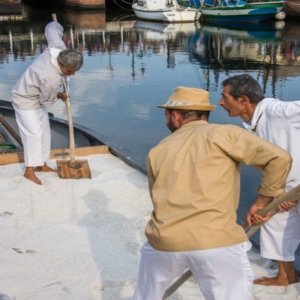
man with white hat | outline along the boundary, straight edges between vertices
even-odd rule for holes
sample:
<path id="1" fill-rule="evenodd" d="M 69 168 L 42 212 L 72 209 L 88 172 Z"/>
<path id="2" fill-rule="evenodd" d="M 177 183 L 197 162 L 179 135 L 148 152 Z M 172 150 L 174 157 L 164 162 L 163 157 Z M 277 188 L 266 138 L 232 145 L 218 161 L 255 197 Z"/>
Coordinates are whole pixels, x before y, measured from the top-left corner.
<path id="1" fill-rule="evenodd" d="M 142 247 L 137 287 L 133 300 L 161 300 L 167 289 L 186 269 L 190 269 L 206 300 L 247 300 L 251 298 L 253 275 L 246 251 L 250 249 L 250 244 L 242 227 L 236 223 L 236 211 L 239 202 L 240 184 L 240 174 L 239 167 L 241 163 L 254 166 L 262 170 L 262 178 L 258 196 L 256 201 L 265 204 L 283 192 L 285 181 L 291 165 L 291 158 L 287 152 L 259 138 L 237 126 L 212 124 L 208 123 L 210 111 L 214 110 L 215 106 L 209 103 L 209 93 L 201 89 L 185 87 L 177 87 L 164 105 L 158 106 L 165 109 L 166 125 L 173 132 L 149 152 L 148 161 L 148 178 L 153 207 L 151 218 L 146 227 L 147 242 Z"/>

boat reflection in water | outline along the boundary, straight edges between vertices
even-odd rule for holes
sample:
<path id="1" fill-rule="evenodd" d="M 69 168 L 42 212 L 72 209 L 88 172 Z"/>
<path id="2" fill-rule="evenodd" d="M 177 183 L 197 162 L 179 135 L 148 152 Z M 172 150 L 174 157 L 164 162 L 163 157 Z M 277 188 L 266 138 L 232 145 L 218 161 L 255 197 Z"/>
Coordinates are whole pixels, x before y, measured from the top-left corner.
<path id="1" fill-rule="evenodd" d="M 145 91 L 153 84 L 159 84 L 159 76 L 172 76 L 168 82 L 181 82 L 181 84 L 199 85 L 209 90 L 212 94 L 220 88 L 219 83 L 220 74 L 226 74 L 243 71 L 255 73 L 255 76 L 265 88 L 272 86 L 272 96 L 268 90 L 269 96 L 280 97 L 277 91 L 277 82 L 285 80 L 289 76 L 299 75 L 299 50 L 300 32 L 298 23 L 270 22 L 264 22 L 263 29 L 260 24 L 239 24 L 239 27 L 246 26 L 242 29 L 231 27 L 202 26 L 198 23 L 167 24 L 142 21 L 122 16 L 121 21 L 116 17 L 108 18 L 106 12 L 89 13 L 72 11 L 62 11 L 56 15 L 65 29 L 64 38 L 68 46 L 82 50 L 85 56 L 99 56 L 101 60 L 95 58 L 86 72 L 98 71 L 102 68 L 105 60 L 111 77 L 120 69 L 120 62 L 123 68 L 131 68 L 131 81 L 140 80 Z M 39 54 L 46 46 L 44 35 L 44 25 L 52 19 L 48 11 L 45 16 L 39 11 L 27 9 L 22 21 L 6 23 L 0 28 L 0 62 L 21 61 L 25 62 Z M 166 69 L 174 69 L 179 72 L 165 74 L 163 69 L 155 70 L 152 63 L 153 59 L 165 62 Z M 191 69 L 189 75 L 184 78 L 180 77 L 182 67 L 188 65 Z M 146 83 L 145 75 L 147 71 L 156 73 L 153 77 L 158 80 Z M 93 96 L 98 93 L 99 79 L 94 84 L 95 91 L 90 95 L 86 95 L 91 102 L 95 101 Z M 114 78 L 115 85 L 123 85 Z M 97 79 L 88 82 L 90 87 Z M 165 86 L 168 90 L 167 95 L 173 87 Z M 10 80 L 17 80 L 18 75 L 15 71 L 16 77 Z M 118 57 L 118 65 L 114 64 Z M 132 85 L 131 92 L 136 87 Z"/>
<path id="2" fill-rule="evenodd" d="M 177 35 L 181 34 L 188 35 L 195 33 L 200 27 L 200 23 L 171 23 L 153 22 L 143 21 L 137 20 L 134 25 L 134 28 L 145 35 L 145 38 L 154 40 L 165 39 L 176 39 Z"/>
<path id="3" fill-rule="evenodd" d="M 262 31 L 260 24 L 245 24 L 246 28 L 241 29 L 210 26 L 202 26 L 198 23 L 184 23 L 170 24 L 131 20 L 124 21 L 113 21 L 107 22 L 105 12 L 90 13 L 69 11 L 65 11 L 57 16 L 65 30 L 65 41 L 68 46 L 85 51 L 90 55 L 97 52 L 109 54 L 127 52 L 139 57 L 160 53 L 166 55 L 166 59 L 170 62 L 170 55 L 176 59 L 177 53 L 188 52 L 190 63 L 197 65 L 202 69 L 215 69 L 221 72 L 236 70 L 259 70 L 260 74 L 271 70 L 279 72 L 278 75 L 284 75 L 283 68 L 287 69 L 297 64 L 297 38 L 298 26 L 291 24 L 284 26 L 284 21 L 270 22 L 265 22 Z M 28 20 L 35 16 L 29 9 L 22 22 L 11 23 L 9 29 L 2 28 L 0 32 L 1 38 L 1 58 L 2 62 L 8 59 L 7 53 L 13 53 L 16 59 L 24 59 L 28 56 L 34 56 L 41 52 L 46 46 L 44 35 L 44 26 L 46 22 L 40 23 L 33 23 Z M 167 63 L 167 67 L 176 67 L 171 63 Z M 291 72 L 296 72 L 292 67 Z"/>
<path id="4" fill-rule="evenodd" d="M 274 23 L 270 23 L 268 27 L 264 26 L 262 31 L 253 24 L 243 30 L 238 30 L 235 28 L 230 28 L 207 26 L 203 26 L 194 36 L 189 38 L 189 50 L 190 60 L 195 64 L 199 64 L 201 69 L 212 70 L 216 76 L 217 72 L 243 71 L 248 72 L 252 70 L 257 72 L 257 78 L 260 82 L 266 91 L 267 85 L 272 85 L 273 97 L 280 97 L 276 92 L 276 86 L 278 82 L 284 80 L 290 76 L 300 75 L 300 46 L 295 38 L 300 39 L 300 35 L 297 37 L 288 34 L 292 31 L 290 26 L 286 29 L 282 20 Z M 216 81 L 215 85 L 220 85 Z"/>

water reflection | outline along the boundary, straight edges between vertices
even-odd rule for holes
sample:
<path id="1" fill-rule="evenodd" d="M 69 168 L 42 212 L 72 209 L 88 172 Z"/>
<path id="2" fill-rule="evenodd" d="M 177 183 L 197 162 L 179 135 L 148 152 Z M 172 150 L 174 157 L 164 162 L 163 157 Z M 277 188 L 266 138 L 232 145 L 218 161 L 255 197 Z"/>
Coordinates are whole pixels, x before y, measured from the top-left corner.
<path id="1" fill-rule="evenodd" d="M 133 20 L 106 22 L 106 12 L 90 13 L 83 13 L 71 11 L 65 11 L 59 14 L 59 18 L 65 29 L 65 39 L 68 46 L 84 51 L 90 56 L 98 52 L 110 54 L 121 52 L 128 54 L 132 53 L 140 57 L 155 54 L 167 54 L 167 67 L 174 68 L 176 64 L 174 60 L 174 53 L 181 51 L 188 52 L 191 64 L 198 64 L 204 68 L 218 69 L 227 71 L 238 70 L 249 70 L 277 68 L 281 66 L 289 66 L 297 64 L 299 60 L 299 48 L 298 41 L 300 34 L 298 30 L 300 24 L 294 23 L 285 24 L 281 21 L 276 23 L 265 23 L 262 31 L 259 27 L 253 27 L 243 29 L 202 26 L 197 23 L 171 24 L 156 23 Z M 0 32 L 0 39 L 1 63 L 8 62 L 11 54 L 14 60 L 26 60 L 26 56 L 36 56 L 46 47 L 44 36 L 44 26 L 50 19 L 40 22 L 30 23 L 31 15 L 28 11 L 22 21 L 14 21 L 2 22 Z M 298 75 L 296 68 L 289 69 L 284 72 L 280 72 L 279 76 Z M 110 62 L 110 70 L 114 69 Z M 284 74 L 288 71 L 292 74 Z"/>
<path id="2" fill-rule="evenodd" d="M 223 28 L 207 26 L 202 27 L 195 35 L 189 38 L 189 56 L 192 63 L 199 64 L 202 69 L 213 70 L 216 80 L 218 79 L 218 72 L 245 71 L 255 71 L 256 77 L 261 83 L 266 93 L 268 87 L 272 87 L 272 97 L 280 97 L 276 92 L 276 88 L 279 79 L 281 81 L 290 76 L 300 76 L 300 71 L 299 67 L 300 59 L 300 52 L 299 41 L 288 35 L 286 29 L 277 30 L 278 26 L 274 23 L 274 27 L 270 27 L 267 31 L 265 26 L 263 31 L 254 29 L 246 30 L 238 30 L 230 28 Z M 217 80 L 214 85 L 218 86 Z M 206 89 L 210 89 L 209 84 Z"/>

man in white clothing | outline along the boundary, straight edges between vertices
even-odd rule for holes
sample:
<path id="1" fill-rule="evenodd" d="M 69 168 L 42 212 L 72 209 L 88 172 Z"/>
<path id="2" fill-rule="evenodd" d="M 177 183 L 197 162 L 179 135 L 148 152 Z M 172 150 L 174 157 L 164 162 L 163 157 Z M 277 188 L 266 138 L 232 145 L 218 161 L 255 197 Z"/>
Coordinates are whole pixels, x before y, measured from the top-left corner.
<path id="1" fill-rule="evenodd" d="M 73 75 L 82 66 L 83 60 L 82 54 L 78 51 L 70 49 L 66 50 L 62 50 L 58 48 L 49 47 L 27 68 L 15 86 L 12 91 L 12 102 L 16 113 L 16 117 L 21 137 L 23 143 L 25 167 L 24 177 L 38 184 L 42 184 L 41 180 L 36 176 L 35 171 L 43 171 L 47 172 L 55 170 L 47 166 L 46 162 L 50 155 L 50 142 L 51 142 L 49 121 L 47 109 L 47 106 L 51 105 L 58 99 L 65 101 L 67 96 L 65 92 L 61 92 L 62 82 L 65 76 Z"/>
<path id="2" fill-rule="evenodd" d="M 293 163 L 286 184 L 286 192 L 300 183 L 300 125 L 300 101 L 280 101 L 279 99 L 265 98 L 262 88 L 257 81 L 247 74 L 230 77 L 222 82 L 223 90 L 219 103 L 228 113 L 232 117 L 240 117 L 243 121 L 245 127 L 250 131 L 252 131 L 262 138 L 287 150 L 291 155 L 293 159 Z M 293 263 L 295 259 L 295 252 L 299 244 L 300 238 L 300 203 L 294 206 L 290 203 L 286 203 L 282 205 L 282 210 L 289 210 L 274 216 L 262 226 L 260 236 L 261 256 L 278 262 L 278 273 L 276 277 L 272 278 L 263 277 L 254 281 L 255 284 L 270 285 L 277 285 L 284 286 L 296 282 L 297 278 Z M 249 209 L 247 219 L 250 224 L 259 221 L 257 213 L 261 208 L 256 204 Z"/>

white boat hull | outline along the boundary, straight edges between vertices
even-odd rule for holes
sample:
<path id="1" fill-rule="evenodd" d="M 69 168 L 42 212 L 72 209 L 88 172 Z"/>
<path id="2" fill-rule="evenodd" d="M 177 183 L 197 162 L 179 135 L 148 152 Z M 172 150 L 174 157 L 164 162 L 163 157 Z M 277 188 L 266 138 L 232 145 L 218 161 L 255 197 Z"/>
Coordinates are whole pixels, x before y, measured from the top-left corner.
<path id="1" fill-rule="evenodd" d="M 164 9 L 150 10 L 146 8 L 141 7 L 137 4 L 135 3 L 132 7 L 135 13 L 138 18 L 147 20 L 156 21 L 175 23 L 176 22 L 194 22 L 199 20 L 200 18 L 200 13 L 198 10 L 191 8 L 186 8 L 180 9 L 176 8 Z"/>

